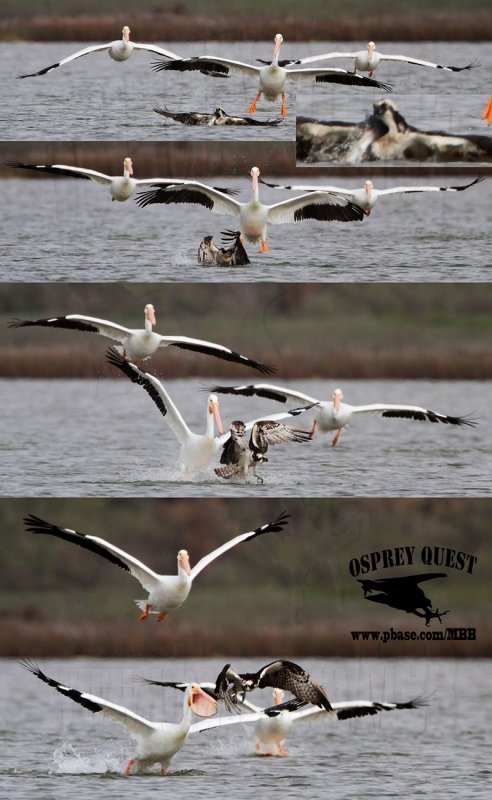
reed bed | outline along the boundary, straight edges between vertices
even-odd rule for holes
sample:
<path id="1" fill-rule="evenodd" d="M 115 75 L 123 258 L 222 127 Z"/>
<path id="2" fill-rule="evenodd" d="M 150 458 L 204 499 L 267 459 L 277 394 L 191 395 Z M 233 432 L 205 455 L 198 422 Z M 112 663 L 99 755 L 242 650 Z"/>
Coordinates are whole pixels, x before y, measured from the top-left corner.
<path id="1" fill-rule="evenodd" d="M 296 167 L 295 142 L 250 142 L 246 141 L 221 143 L 220 147 L 214 142 L 64 141 L 36 141 L 14 142 L 2 142 L 0 165 L 0 179 L 18 178 L 38 180 L 52 177 L 29 171 L 22 171 L 8 167 L 8 161 L 42 164 L 62 163 L 91 168 L 111 174 L 119 173 L 124 156 L 131 155 L 137 176 L 168 175 L 172 177 L 226 176 L 241 179 L 248 179 L 251 165 L 256 164 L 265 176 L 295 175 L 300 182 L 303 178 L 323 177 L 330 182 L 334 176 L 352 177 L 358 184 L 364 177 L 414 177 L 418 175 L 436 179 L 463 175 L 466 179 L 470 174 L 469 167 L 455 167 L 431 166 L 422 168 L 408 167 L 391 168 L 374 166 L 362 167 Z M 480 166 L 481 175 L 492 174 L 492 166 Z"/>
<path id="2" fill-rule="evenodd" d="M 219 40 L 227 41 L 264 40 L 271 39 L 276 31 L 281 31 L 288 41 L 330 40 L 335 41 L 364 41 L 375 37 L 387 41 L 420 41 L 424 40 L 479 41 L 492 39 L 491 14 L 484 8 L 471 13 L 469 8 L 459 10 L 446 8 L 440 11 L 427 7 L 419 13 L 393 7 L 391 11 L 380 9 L 364 10 L 362 15 L 347 12 L 329 13 L 321 3 L 318 13 L 298 13 L 275 9 L 272 14 L 265 5 L 260 13 L 254 14 L 227 10 L 222 2 L 215 13 L 213 5 L 209 10 L 202 5 L 196 13 L 189 13 L 183 4 L 174 11 L 131 12 L 127 14 L 128 20 L 122 19 L 122 12 L 98 14 L 36 14 L 26 17 L 17 12 L 16 16 L 5 16 L 0 23 L 0 39 L 7 41 L 29 40 L 34 41 L 110 41 L 118 37 L 123 22 L 128 21 L 137 41 L 164 42 Z"/>
<path id="3" fill-rule="evenodd" d="M 397 348 L 383 351 L 369 347 L 355 350 L 330 351 L 330 358 L 321 350 L 311 350 L 307 348 L 283 348 L 281 354 L 272 355 L 271 350 L 255 346 L 254 357 L 263 363 L 279 366 L 278 373 L 272 380 L 280 378 L 300 379 L 337 377 L 348 379 L 397 379 L 492 380 L 492 353 L 486 350 L 475 352 L 471 350 L 440 352 Z M 4 347 L 0 364 L 0 378 L 38 378 L 45 379 L 68 378 L 123 378 L 105 362 L 104 351 L 90 352 L 86 347 L 40 346 Z M 143 362 L 140 366 L 146 371 L 171 378 L 238 378 L 252 382 L 256 379 L 256 372 L 216 359 L 207 359 L 199 354 L 187 353 L 185 358 L 182 353 L 171 348 L 154 356 L 151 362 Z"/>
<path id="4" fill-rule="evenodd" d="M 492 629 L 485 621 L 479 628 L 476 641 L 438 641 L 390 642 L 383 644 L 374 641 L 354 642 L 350 630 L 372 630 L 361 618 L 334 622 L 305 625 L 239 627 L 178 625 L 167 623 L 160 625 L 152 622 L 143 624 L 121 621 L 116 625 L 112 622 L 55 622 L 13 618 L 0 621 L 0 657 L 57 657 L 159 658 L 212 657 L 255 657 L 276 658 L 280 656 L 303 657 L 453 657 L 491 658 L 492 654 Z M 420 624 L 408 624 L 398 626 L 398 630 L 420 630 Z M 423 630 L 435 631 L 447 628 L 443 625 Z M 460 627 L 460 621 L 453 618 L 453 627 Z M 463 627 L 468 627 L 468 622 L 462 621 Z"/>

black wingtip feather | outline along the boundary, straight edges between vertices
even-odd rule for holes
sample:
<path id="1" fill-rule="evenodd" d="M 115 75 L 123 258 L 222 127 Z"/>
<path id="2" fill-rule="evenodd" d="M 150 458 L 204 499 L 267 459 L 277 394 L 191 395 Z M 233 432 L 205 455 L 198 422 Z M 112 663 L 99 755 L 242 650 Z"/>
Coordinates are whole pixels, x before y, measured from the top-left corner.
<path id="1" fill-rule="evenodd" d="M 281 532 L 288 523 L 288 521 L 291 515 L 284 511 L 274 520 L 272 522 L 262 526 L 258 527 L 245 541 L 249 541 L 254 538 L 261 535 L 272 532 Z"/>

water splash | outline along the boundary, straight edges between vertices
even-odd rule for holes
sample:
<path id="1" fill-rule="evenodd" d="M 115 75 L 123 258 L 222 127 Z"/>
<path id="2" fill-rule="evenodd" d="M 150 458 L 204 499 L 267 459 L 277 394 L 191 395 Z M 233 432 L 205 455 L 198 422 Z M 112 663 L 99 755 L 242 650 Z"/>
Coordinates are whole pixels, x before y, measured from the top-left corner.
<path id="1" fill-rule="evenodd" d="M 122 761 L 120 756 L 113 755 L 106 753 L 94 752 L 87 755 L 82 755 L 70 744 L 65 742 L 54 751 L 50 774 L 67 774 L 71 775 L 86 774 L 95 774 L 122 773 Z"/>

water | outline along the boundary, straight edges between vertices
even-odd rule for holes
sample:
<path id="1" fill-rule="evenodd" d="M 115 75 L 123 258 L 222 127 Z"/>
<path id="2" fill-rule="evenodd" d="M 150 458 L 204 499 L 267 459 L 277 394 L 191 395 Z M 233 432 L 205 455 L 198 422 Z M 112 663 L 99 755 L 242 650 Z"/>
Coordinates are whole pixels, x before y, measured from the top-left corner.
<path id="1" fill-rule="evenodd" d="M 36 71 L 86 46 L 84 42 L 27 43 L 3 44 L 0 54 L 0 139 L 27 140 L 97 139 L 150 140 L 295 140 L 294 113 L 358 121 L 364 118 L 373 103 L 383 92 L 364 88 L 312 84 L 308 82 L 287 86 L 289 117 L 277 128 L 193 128 L 174 123 L 167 124 L 152 110 L 155 105 L 165 105 L 173 111 L 213 111 L 219 104 L 230 114 L 245 115 L 257 89 L 256 80 L 237 75 L 224 79 L 213 79 L 197 73 L 154 73 L 149 66 L 155 56 L 135 51 L 128 62 L 114 63 L 105 53 L 89 55 L 43 76 L 18 81 L 17 73 Z M 446 64 L 464 65 L 478 59 L 482 67 L 468 72 L 452 74 L 433 69 L 394 63 L 379 66 L 375 78 L 395 86 L 391 95 L 410 123 L 419 127 L 484 132 L 485 124 L 479 119 L 490 91 L 489 78 L 492 60 L 488 43 L 455 42 L 391 43 L 377 42 L 381 52 L 406 54 Z M 254 64 L 257 57 L 270 58 L 273 47 L 273 41 L 221 43 L 214 42 L 173 43 L 169 48 L 185 57 L 200 54 L 223 55 Z M 364 43 L 317 42 L 287 43 L 282 46 L 282 57 L 297 58 L 332 51 L 363 49 Z M 279 105 L 258 103 L 258 119 L 279 116 Z M 352 69 L 352 60 L 335 60 L 307 66 Z M 15 114 L 9 112 L 14 97 L 16 101 Z"/>
<path id="2" fill-rule="evenodd" d="M 305 444 L 278 445 L 268 450 L 269 462 L 261 470 L 265 484 L 229 484 L 209 471 L 186 480 L 177 467 L 179 447 L 165 421 L 143 390 L 127 381 L 99 380 L 0 380 L 0 393 L 6 437 L 2 454 L 4 467 L 1 491 L 4 496 L 139 496 L 143 497 L 240 496 L 489 496 L 492 450 L 485 433 L 492 421 L 490 406 L 490 382 L 456 381 L 342 381 L 346 403 L 361 404 L 376 402 L 411 403 L 454 415 L 469 415 L 480 421 L 477 428 L 449 426 L 366 416 L 354 420 L 335 448 L 330 447 L 331 438 L 319 436 Z M 206 403 L 204 384 L 193 380 L 169 380 L 165 385 L 192 430 L 205 431 Z M 262 399 L 221 397 L 221 418 L 226 429 L 232 419 L 253 419 L 283 410 L 282 405 Z M 327 397 L 338 382 L 307 381 L 289 383 L 315 397 Z M 307 430 L 311 425 L 311 416 L 297 417 L 294 425 Z"/>
<path id="3" fill-rule="evenodd" d="M 13 179 L 1 181 L 0 213 L 3 223 L 0 229 L 0 280 L 23 282 L 54 281 L 351 281 L 489 281 L 492 259 L 484 232 L 488 225 L 492 182 L 490 178 L 462 193 L 421 194 L 382 198 L 369 218 L 360 223 L 322 223 L 311 221 L 295 225 L 269 226 L 268 241 L 272 251 L 259 255 L 257 245 L 248 248 L 252 265 L 238 268 L 203 267 L 197 264 L 197 248 L 204 235 L 213 234 L 219 242 L 221 229 L 235 226 L 236 218 L 213 215 L 201 206 L 187 205 L 136 207 L 133 198 L 124 203 L 112 203 L 105 187 L 71 179 Z M 438 178 L 397 176 L 373 179 L 377 188 L 399 185 L 455 185 L 470 182 L 478 173 L 474 170 L 462 175 Z M 250 179 L 246 177 L 247 169 L 241 164 L 237 178 L 200 179 L 241 190 L 237 200 L 248 201 L 251 196 Z M 363 179 L 332 177 L 321 179 L 288 177 L 287 183 L 304 182 L 354 187 L 362 186 Z M 293 195 L 261 186 L 260 195 L 265 203 L 277 203 Z"/>
<path id="4" fill-rule="evenodd" d="M 289 90 L 288 117 L 277 127 L 189 127 L 173 122 L 167 123 L 152 110 L 154 106 L 167 106 L 172 112 L 194 111 L 213 112 L 218 105 L 231 115 L 247 116 L 248 108 L 257 91 L 257 81 L 243 76 L 215 79 L 196 73 L 155 73 L 150 67 L 155 55 L 135 51 L 127 62 L 115 63 L 104 53 L 85 56 L 44 76 L 16 80 L 17 73 L 35 71 L 85 47 L 87 43 L 57 42 L 40 43 L 4 44 L 0 54 L 0 139 L 25 140 L 158 140 L 195 140 L 222 141 L 241 140 L 274 141 L 295 139 L 295 89 Z M 185 57 L 200 54 L 227 53 L 233 58 L 253 63 L 257 57 L 267 58 L 273 52 L 273 36 L 271 43 L 177 43 L 169 48 Z M 280 100 L 277 104 L 259 103 L 256 119 L 280 118 Z M 14 96 L 16 100 L 16 114 L 8 113 Z"/>
<path id="5" fill-rule="evenodd" d="M 429 698 L 428 706 L 417 710 L 385 713 L 374 717 L 343 721 L 323 719 L 295 724 L 286 743 L 290 758 L 255 758 L 252 728 L 241 724 L 219 731 L 192 734 L 172 762 L 170 776 L 162 779 L 155 767 L 151 774 L 126 779 L 121 773 L 132 751 L 132 743 L 124 730 L 64 698 L 10 661 L 2 663 L 0 690 L 3 708 L 0 736 L 5 746 L 0 773 L 1 796 L 21 799 L 53 800 L 86 797 L 106 799 L 109 793 L 136 800 L 159 797 L 172 790 L 173 797 L 205 800 L 218 796 L 238 797 L 248 800 L 266 794 L 275 798 L 298 798 L 303 791 L 315 800 L 322 798 L 369 798 L 407 796 L 482 799 L 490 797 L 489 735 L 490 663 L 484 660 L 296 659 L 325 685 L 332 700 L 357 699 L 407 700 L 423 694 Z M 40 665 L 49 676 L 123 705 L 153 720 L 179 721 L 183 697 L 176 692 L 143 686 L 134 681 L 135 674 L 161 679 L 214 680 L 224 663 L 224 658 L 203 660 L 44 660 Z M 230 659 L 239 671 L 254 670 L 271 659 Z M 270 703 L 269 689 L 252 694 L 254 703 Z"/>

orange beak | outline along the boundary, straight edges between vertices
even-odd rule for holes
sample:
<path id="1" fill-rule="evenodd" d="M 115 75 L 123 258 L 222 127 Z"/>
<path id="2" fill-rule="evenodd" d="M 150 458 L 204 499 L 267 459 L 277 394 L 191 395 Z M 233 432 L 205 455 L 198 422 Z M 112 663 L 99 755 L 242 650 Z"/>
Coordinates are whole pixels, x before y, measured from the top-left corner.
<path id="1" fill-rule="evenodd" d="M 157 325 L 156 324 L 156 321 L 155 312 L 153 307 L 150 307 L 147 312 L 147 317 L 153 326 Z"/>

